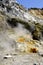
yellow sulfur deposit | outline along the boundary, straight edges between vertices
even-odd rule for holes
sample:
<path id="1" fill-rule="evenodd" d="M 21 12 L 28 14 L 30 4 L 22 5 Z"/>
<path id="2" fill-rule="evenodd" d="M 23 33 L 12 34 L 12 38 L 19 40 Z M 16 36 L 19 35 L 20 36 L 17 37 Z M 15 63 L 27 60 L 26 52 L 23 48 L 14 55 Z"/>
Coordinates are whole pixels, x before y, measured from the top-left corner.
<path id="1" fill-rule="evenodd" d="M 38 42 L 35 40 L 26 41 L 25 38 L 22 37 L 18 39 L 18 43 L 19 41 L 18 46 L 19 51 L 26 53 L 37 53 L 38 49 L 39 48 L 35 47 L 35 44 Z"/>
<path id="2" fill-rule="evenodd" d="M 25 38 L 23 37 L 21 37 L 16 41 L 21 42 L 25 42 Z"/>

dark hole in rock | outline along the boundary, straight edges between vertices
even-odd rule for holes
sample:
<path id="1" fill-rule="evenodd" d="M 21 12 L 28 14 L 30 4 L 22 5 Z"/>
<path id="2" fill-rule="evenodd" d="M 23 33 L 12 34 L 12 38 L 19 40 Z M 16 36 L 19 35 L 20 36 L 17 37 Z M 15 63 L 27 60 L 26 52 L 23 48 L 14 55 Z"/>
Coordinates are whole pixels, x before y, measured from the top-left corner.
<path id="1" fill-rule="evenodd" d="M 43 36 L 43 24 L 41 28 L 42 38 Z"/>
<path id="2" fill-rule="evenodd" d="M 7 22 L 12 28 L 17 27 L 17 21 L 16 20 L 12 18 L 11 20 L 9 19 L 8 18 Z"/>
<path id="3" fill-rule="evenodd" d="M 35 40 L 40 40 L 41 38 L 41 32 L 38 32 L 34 30 L 32 33 L 34 41 Z"/>
<path id="4" fill-rule="evenodd" d="M 41 56 L 43 57 L 43 53 Z"/>
<path id="5" fill-rule="evenodd" d="M 40 38 L 41 37 L 37 38 L 36 36 L 33 36 L 34 41 L 35 40 L 39 40 Z"/>
<path id="6" fill-rule="evenodd" d="M 2 3 L 2 8 L 4 8 L 5 7 Z"/>
<path id="7" fill-rule="evenodd" d="M 41 31 L 42 35 L 43 38 L 43 31 Z"/>
<path id="8" fill-rule="evenodd" d="M 32 64 L 35 65 L 37 64 Z"/>
<path id="9" fill-rule="evenodd" d="M 7 57 L 4 57 L 4 59 L 7 59 Z"/>
<path id="10" fill-rule="evenodd" d="M 6 6 L 7 10 L 7 12 L 10 12 L 12 10 L 11 6 Z"/>
<path id="11" fill-rule="evenodd" d="M 9 1 L 8 0 L 4 3 L 9 4 Z"/>

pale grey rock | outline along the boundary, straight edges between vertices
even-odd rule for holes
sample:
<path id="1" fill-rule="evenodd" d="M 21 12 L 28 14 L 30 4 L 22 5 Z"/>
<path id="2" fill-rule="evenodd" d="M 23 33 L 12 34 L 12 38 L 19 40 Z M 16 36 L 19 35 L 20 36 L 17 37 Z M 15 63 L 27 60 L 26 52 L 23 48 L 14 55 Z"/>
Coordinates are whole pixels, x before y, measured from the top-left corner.
<path id="1" fill-rule="evenodd" d="M 17 39 L 21 36 L 26 37 L 26 34 L 28 39 L 27 40 L 29 39 L 30 40 L 28 41 L 33 40 L 32 37 L 32 35 L 30 31 L 24 28 L 24 25 L 23 25 L 19 23 L 18 22 L 18 26 L 17 27 L 13 27 L 13 28 L 7 23 L 7 19 L 15 18 L 19 18 L 19 19 L 24 21 L 28 23 L 29 24 L 31 25 L 30 26 L 34 31 L 34 25 L 33 21 L 34 22 L 37 22 L 41 24 L 43 24 L 43 19 L 38 18 L 29 13 L 28 10 L 23 7 L 24 6 L 19 5 L 19 2 L 18 4 L 16 0 L 1 0 L 3 1 L 0 0 L 0 4 L 1 2 L 0 7 L 0 65 L 34 65 L 32 64 L 36 63 L 36 65 L 40 65 L 38 64 L 43 65 L 43 58 L 39 55 L 42 55 L 43 53 L 43 40 L 36 43 L 35 46 L 36 47 L 40 48 L 39 49 L 38 53 L 35 54 L 35 53 L 30 54 L 32 53 L 26 54 L 22 54 L 18 51 L 16 50 L 19 49 L 17 50 L 21 49 L 21 51 L 24 51 L 25 50 L 24 46 L 25 48 L 25 44 L 22 45 L 22 43 L 20 44 L 21 43 L 17 42 Z M 18 47 L 17 49 L 18 45 L 19 43 L 21 46 L 20 45 L 21 48 L 18 49 Z M 4 7 L 3 9 L 2 5 L 3 3 Z M 8 1 L 7 3 L 6 5 L 6 1 Z M 4 59 L 4 57 L 6 58 L 8 59 Z M 30 24 L 31 23 L 29 22 L 33 23 L 33 24 Z M 8 8 L 8 12 L 7 10 Z M 41 42 L 41 46 L 40 44 Z M 7 54 L 9 55 L 6 55 Z"/>
<path id="2" fill-rule="evenodd" d="M 36 21 L 34 22 L 39 22 L 40 23 L 41 21 L 41 25 L 43 23 L 43 19 L 41 19 L 37 17 L 36 17 L 29 13 L 27 9 L 26 9 L 20 5 L 19 4 L 16 0 L 7 0 L 9 3 L 8 4 L 4 3 L 7 1 L 5 0 L 2 0 L 2 2 L 4 6 L 4 8 L 0 6 L 0 12 L 1 10 L 4 11 L 5 14 L 11 18 L 17 17 L 21 19 L 22 17 L 22 20 L 26 21 L 27 23 L 30 19 L 31 22 Z M 7 10 L 9 6 L 9 10 L 7 12 Z M 11 10 L 10 11 L 10 9 L 11 9 Z M 12 16 L 11 17 L 11 15 L 12 15 Z"/>

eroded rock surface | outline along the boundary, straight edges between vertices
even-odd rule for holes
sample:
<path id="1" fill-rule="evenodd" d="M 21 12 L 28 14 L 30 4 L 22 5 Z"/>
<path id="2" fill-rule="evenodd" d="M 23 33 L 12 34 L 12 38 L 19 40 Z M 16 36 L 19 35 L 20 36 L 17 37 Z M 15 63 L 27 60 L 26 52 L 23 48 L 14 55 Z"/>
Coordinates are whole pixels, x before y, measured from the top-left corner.
<path id="1" fill-rule="evenodd" d="M 7 5 L 5 1 L 7 0 L 3 1 L 5 0 L 1 1 L 0 2 L 3 4 L 0 4 L 0 65 L 19 65 L 17 64 L 22 65 L 35 65 L 33 64 L 39 65 L 43 65 L 43 19 L 37 17 L 29 13 L 27 9 L 26 9 L 22 6 L 18 4 L 15 0 L 13 2 L 12 0 L 10 1 L 11 0 L 7 1 Z"/>

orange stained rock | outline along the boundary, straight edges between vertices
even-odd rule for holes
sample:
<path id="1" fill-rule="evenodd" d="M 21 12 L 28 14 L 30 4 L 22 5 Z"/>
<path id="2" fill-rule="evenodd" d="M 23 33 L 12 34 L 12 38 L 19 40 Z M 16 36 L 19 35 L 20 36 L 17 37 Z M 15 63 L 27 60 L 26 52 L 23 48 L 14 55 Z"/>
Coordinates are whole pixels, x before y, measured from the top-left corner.
<path id="1" fill-rule="evenodd" d="M 25 42 L 28 44 L 35 44 L 35 41 L 31 40 L 32 41 Z"/>
<path id="2" fill-rule="evenodd" d="M 18 40 L 18 42 L 25 42 L 25 38 L 24 37 L 20 37 Z"/>
<path id="3" fill-rule="evenodd" d="M 36 48 L 31 48 L 30 51 L 32 53 L 37 53 L 38 49 Z"/>

